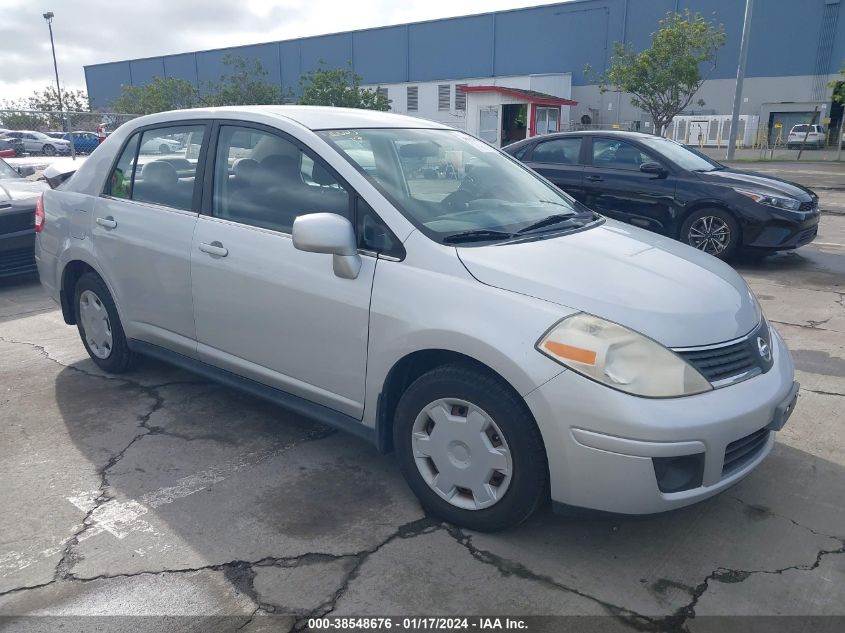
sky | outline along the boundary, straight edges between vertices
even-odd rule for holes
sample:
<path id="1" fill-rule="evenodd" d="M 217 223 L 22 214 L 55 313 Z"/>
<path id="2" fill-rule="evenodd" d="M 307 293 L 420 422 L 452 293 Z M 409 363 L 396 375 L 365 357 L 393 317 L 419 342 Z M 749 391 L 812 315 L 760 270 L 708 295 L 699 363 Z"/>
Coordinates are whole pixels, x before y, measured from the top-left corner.
<path id="1" fill-rule="evenodd" d="M 104 0 L 0 0 L 0 101 L 24 98 L 55 81 L 47 25 L 42 16 L 47 11 L 54 12 L 53 28 L 60 81 L 63 89 L 85 89 L 83 66 L 104 62 L 317 35 L 364 28 L 554 3 L 548 0 L 279 0 Z"/>

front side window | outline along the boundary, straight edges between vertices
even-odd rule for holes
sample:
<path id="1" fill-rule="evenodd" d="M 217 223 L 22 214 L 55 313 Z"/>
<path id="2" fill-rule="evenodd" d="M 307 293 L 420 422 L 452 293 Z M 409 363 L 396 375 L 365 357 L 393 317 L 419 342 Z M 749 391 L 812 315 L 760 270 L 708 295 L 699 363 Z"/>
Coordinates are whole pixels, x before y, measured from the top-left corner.
<path id="1" fill-rule="evenodd" d="M 185 210 L 192 210 L 199 151 L 206 129 L 204 125 L 182 125 L 146 130 L 141 134 L 137 161 L 132 182 L 131 199 L 135 201 L 150 203 Z M 157 147 L 159 151 L 150 151 Z"/>
<path id="2" fill-rule="evenodd" d="M 520 231 L 532 232 L 539 221 L 545 231 L 554 223 L 558 227 L 577 228 L 598 220 L 596 215 L 541 179 L 528 169 L 520 166 L 492 147 L 467 134 L 452 130 L 420 129 L 348 129 L 317 132 L 388 196 L 405 216 L 432 238 L 445 243 L 477 242 L 507 239 L 518 235 Z"/>
<path id="3" fill-rule="evenodd" d="M 581 138 L 560 138 L 539 143 L 534 150 L 532 157 L 532 162 L 537 162 L 559 164 L 578 164 L 581 148 Z"/>
<path id="4" fill-rule="evenodd" d="M 593 153 L 592 165 L 596 167 L 638 171 L 642 163 L 653 162 L 653 159 L 631 143 L 615 139 L 609 139 L 593 138 Z"/>
<path id="5" fill-rule="evenodd" d="M 218 140 L 214 175 L 213 216 L 285 233 L 290 233 L 296 216 L 312 213 L 323 212 L 335 213 L 351 219 L 350 197 L 346 189 L 321 161 L 301 150 L 297 145 L 278 135 L 257 129 L 235 126 L 222 126 Z"/>

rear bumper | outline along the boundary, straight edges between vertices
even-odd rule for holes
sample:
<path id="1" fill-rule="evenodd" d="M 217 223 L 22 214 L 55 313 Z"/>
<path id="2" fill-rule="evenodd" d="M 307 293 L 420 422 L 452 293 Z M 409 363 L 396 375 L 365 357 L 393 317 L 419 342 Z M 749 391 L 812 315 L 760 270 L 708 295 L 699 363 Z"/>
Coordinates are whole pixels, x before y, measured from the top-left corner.
<path id="1" fill-rule="evenodd" d="M 650 399 L 634 397 L 608 388 L 567 370 L 525 397 L 543 435 L 548 455 L 552 500 L 560 504 L 618 513 L 639 514 L 662 512 L 694 503 L 719 493 L 748 475 L 770 452 L 774 442 L 774 429 L 787 400 L 794 397 L 793 365 L 782 338 L 772 330 L 774 365 L 767 373 L 734 385 L 695 396 L 669 399 Z M 692 487 L 676 492 L 662 492 L 656 471 L 660 458 L 670 458 L 696 455 L 701 463 L 700 481 Z"/>

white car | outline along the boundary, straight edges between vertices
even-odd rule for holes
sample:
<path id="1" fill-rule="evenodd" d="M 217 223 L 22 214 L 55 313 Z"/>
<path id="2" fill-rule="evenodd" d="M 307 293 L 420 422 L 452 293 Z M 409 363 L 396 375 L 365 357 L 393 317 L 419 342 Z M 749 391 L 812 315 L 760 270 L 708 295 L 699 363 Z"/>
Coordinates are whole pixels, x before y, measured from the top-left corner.
<path id="1" fill-rule="evenodd" d="M 811 124 L 801 124 L 793 126 L 788 135 L 787 144 L 787 149 L 798 149 L 802 147 L 819 149 L 825 146 L 826 142 L 826 138 L 824 129 L 821 125 Z"/>
<path id="2" fill-rule="evenodd" d="M 55 155 L 63 155 L 71 153 L 71 146 L 69 141 L 59 138 L 53 138 L 41 132 L 24 130 L 20 131 L 8 131 L 3 133 L 2 137 L 8 139 L 14 138 L 19 139 L 23 146 L 23 151 L 34 154 L 41 154 L 50 156 Z"/>
<path id="3" fill-rule="evenodd" d="M 145 141 L 140 148 L 140 153 L 145 154 L 167 154 L 177 152 L 183 147 L 183 144 L 178 141 L 168 138 L 157 137 L 159 138 L 152 138 Z"/>
<path id="4" fill-rule="evenodd" d="M 46 191 L 35 211 L 36 254 L 41 282 L 79 332 L 92 361 L 109 373 L 128 371 L 140 354 L 156 357 L 237 387 L 371 442 L 382 452 L 394 451 L 409 485 L 430 512 L 458 525 L 489 531 L 520 523 L 545 501 L 623 513 L 658 513 L 711 497 L 745 477 L 766 457 L 797 401 L 791 354 L 742 278 L 724 262 L 679 242 L 596 214 L 499 150 L 463 132 L 423 119 L 362 110 L 300 106 L 256 106 L 168 112 L 136 118 L 113 133 L 59 189 Z M 162 157 L 136 166 L 137 149 L 166 131 L 183 133 L 199 158 Z M 442 160 L 460 155 L 466 173 L 434 179 L 411 168 L 423 157 Z"/>

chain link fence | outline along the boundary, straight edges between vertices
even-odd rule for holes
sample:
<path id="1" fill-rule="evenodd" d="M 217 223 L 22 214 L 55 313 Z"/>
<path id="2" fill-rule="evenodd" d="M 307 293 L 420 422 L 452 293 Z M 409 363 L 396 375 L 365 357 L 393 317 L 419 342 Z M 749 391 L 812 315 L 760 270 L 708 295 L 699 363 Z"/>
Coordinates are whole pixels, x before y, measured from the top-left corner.
<path id="1" fill-rule="evenodd" d="M 71 112 L 0 109 L 0 158 L 25 158 L 67 156 L 72 158 L 83 157 L 93 152 L 105 137 L 125 122 L 133 119 L 137 115 L 99 112 Z"/>

